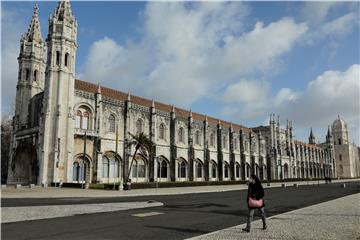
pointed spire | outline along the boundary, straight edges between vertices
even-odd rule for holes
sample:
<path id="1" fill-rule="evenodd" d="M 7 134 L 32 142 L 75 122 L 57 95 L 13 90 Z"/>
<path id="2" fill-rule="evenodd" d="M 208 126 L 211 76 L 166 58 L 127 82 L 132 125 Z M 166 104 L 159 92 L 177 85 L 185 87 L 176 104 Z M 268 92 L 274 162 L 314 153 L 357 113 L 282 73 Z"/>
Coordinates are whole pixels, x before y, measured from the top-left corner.
<path id="1" fill-rule="evenodd" d="M 192 110 L 190 108 L 189 113 L 189 117 L 192 117 Z"/>
<path id="2" fill-rule="evenodd" d="M 70 2 L 69 0 L 60 0 L 57 9 L 55 10 L 54 17 L 59 21 L 70 20 L 75 20 L 73 15 L 72 14 Z"/>
<path id="3" fill-rule="evenodd" d="M 27 32 L 24 36 L 23 34 L 23 40 L 25 40 L 31 42 L 33 41 L 38 42 L 43 42 L 43 40 L 41 34 L 40 24 L 39 17 L 39 9 L 37 3 L 35 3 L 34 8 L 34 13 L 30 24 Z"/>
<path id="4" fill-rule="evenodd" d="M 172 113 L 175 113 L 175 109 L 174 105 L 171 105 L 172 109 L 171 110 Z"/>
<path id="5" fill-rule="evenodd" d="M 130 92 L 128 92 L 127 99 L 127 101 L 131 101 L 131 97 Z"/>
<path id="6" fill-rule="evenodd" d="M 205 120 L 207 123 L 208 120 L 207 115 L 205 115 Z"/>
<path id="7" fill-rule="evenodd" d="M 312 130 L 312 126 L 311 129 L 309 139 L 309 144 L 316 144 L 315 138 Z"/>
<path id="8" fill-rule="evenodd" d="M 99 83 L 98 84 L 97 89 L 97 93 L 100 94 L 101 94 L 101 87 Z"/>

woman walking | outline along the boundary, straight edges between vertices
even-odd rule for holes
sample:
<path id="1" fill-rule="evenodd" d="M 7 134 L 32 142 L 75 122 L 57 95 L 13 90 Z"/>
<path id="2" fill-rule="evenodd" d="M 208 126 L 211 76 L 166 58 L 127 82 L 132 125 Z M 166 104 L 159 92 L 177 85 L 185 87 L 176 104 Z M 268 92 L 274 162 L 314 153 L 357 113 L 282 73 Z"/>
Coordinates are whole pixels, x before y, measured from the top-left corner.
<path id="1" fill-rule="evenodd" d="M 264 191 L 261 183 L 258 177 L 257 176 L 252 174 L 249 179 L 249 183 L 247 196 L 248 212 L 247 224 L 246 228 L 242 229 L 242 230 L 246 232 L 250 232 L 251 226 L 251 221 L 252 221 L 255 209 L 257 209 L 260 211 L 262 220 L 263 222 L 263 230 L 266 230 L 267 228 L 266 222 L 266 218 L 264 206 Z"/>

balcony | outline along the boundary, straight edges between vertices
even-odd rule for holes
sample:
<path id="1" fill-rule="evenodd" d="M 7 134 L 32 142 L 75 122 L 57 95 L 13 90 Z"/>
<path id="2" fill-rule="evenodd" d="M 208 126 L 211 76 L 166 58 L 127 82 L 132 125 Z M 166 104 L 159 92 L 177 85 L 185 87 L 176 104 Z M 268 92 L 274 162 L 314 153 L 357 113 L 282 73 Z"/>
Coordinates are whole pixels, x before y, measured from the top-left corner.
<path id="1" fill-rule="evenodd" d="M 98 131 L 94 130 L 85 129 L 75 128 L 74 134 L 77 135 L 85 135 L 85 131 L 86 133 L 86 135 L 89 136 L 98 137 L 99 135 Z"/>

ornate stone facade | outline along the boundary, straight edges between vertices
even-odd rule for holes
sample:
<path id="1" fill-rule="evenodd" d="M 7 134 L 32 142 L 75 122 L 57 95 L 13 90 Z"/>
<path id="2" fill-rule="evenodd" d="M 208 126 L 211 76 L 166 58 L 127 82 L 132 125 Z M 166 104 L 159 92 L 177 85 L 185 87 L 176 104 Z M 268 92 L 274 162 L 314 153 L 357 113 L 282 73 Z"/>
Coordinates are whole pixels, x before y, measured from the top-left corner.
<path id="1" fill-rule="evenodd" d="M 247 179 L 252 172 L 263 179 L 312 178 L 328 176 L 336 176 L 335 170 L 333 140 L 320 145 L 303 143 L 294 139 L 292 122 L 288 122 L 285 128 L 281 128 L 279 119 L 271 115 L 269 125 L 250 128 L 175 107 L 79 80 L 75 80 L 75 64 L 77 44 L 77 24 L 68 1 L 61 1 L 49 20 L 49 33 L 46 41 L 47 57 L 45 55 L 45 44 L 41 37 L 37 6 L 28 33 L 22 38 L 19 59 L 19 75 L 17 89 L 11 157 L 8 182 L 13 183 L 33 183 L 46 185 L 51 183 L 70 182 L 87 182 L 112 183 L 124 180 L 129 170 L 129 165 L 134 148 L 129 145 L 130 133 L 144 132 L 155 144 L 153 156 L 147 161 L 136 159 L 129 175 L 133 182 L 162 181 L 226 181 Z"/>

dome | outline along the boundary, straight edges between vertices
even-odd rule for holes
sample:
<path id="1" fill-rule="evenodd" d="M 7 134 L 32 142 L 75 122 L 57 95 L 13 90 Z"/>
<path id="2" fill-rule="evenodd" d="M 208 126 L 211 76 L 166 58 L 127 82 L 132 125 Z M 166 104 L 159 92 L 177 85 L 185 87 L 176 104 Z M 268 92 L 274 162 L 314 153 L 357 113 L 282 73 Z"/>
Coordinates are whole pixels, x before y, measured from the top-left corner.
<path id="1" fill-rule="evenodd" d="M 344 129 L 346 132 L 347 128 L 347 125 L 345 121 L 341 118 L 340 117 L 339 115 L 338 118 L 333 122 L 332 127 L 333 130 L 339 130 L 343 131 Z"/>

